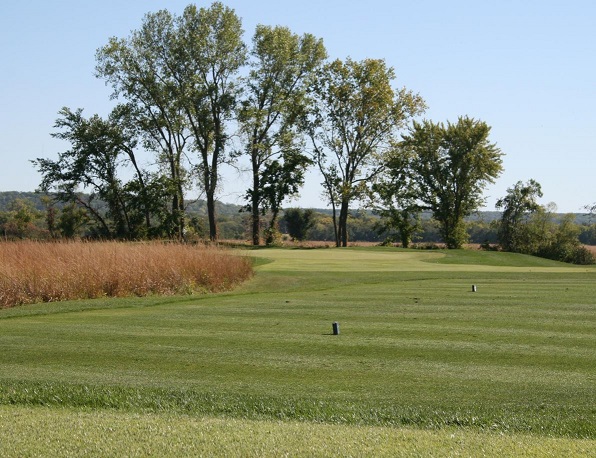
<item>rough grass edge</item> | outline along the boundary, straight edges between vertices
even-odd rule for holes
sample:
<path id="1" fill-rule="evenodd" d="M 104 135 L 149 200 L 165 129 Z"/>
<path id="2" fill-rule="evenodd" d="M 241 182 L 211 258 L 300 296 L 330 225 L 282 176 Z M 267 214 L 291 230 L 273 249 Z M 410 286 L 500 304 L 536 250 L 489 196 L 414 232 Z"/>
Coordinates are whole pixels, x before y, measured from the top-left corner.
<path id="1" fill-rule="evenodd" d="M 244 257 L 234 255 L 228 250 L 218 247 L 172 243 L 78 242 L 57 243 L 51 242 L 19 241 L 0 243 L 0 309 L 18 305 L 79 299 L 91 299 L 103 297 L 124 297 L 137 296 L 195 294 L 226 291 L 245 281 L 253 275 L 252 262 Z"/>

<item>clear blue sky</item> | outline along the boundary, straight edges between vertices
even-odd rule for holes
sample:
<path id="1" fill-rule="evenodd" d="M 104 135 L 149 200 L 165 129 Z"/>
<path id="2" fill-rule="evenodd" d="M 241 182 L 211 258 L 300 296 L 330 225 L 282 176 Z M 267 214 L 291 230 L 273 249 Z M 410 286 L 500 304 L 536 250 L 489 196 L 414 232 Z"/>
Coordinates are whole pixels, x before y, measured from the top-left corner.
<path id="1" fill-rule="evenodd" d="M 485 193 L 488 210 L 494 210 L 494 202 L 519 180 L 535 179 L 543 185 L 544 197 L 541 203 L 555 202 L 560 212 L 578 212 L 585 205 L 596 201 L 596 1 L 592 0 L 423 0 L 411 1 L 389 0 L 331 0 L 272 1 L 231 0 L 222 2 L 235 10 L 242 17 L 248 43 L 257 23 L 288 26 L 296 33 L 309 32 L 323 39 L 331 58 L 384 58 L 396 71 L 398 84 L 420 93 L 430 107 L 424 116 L 435 121 L 455 121 L 460 114 L 480 119 L 492 126 L 491 139 L 504 151 L 504 173 Z M 179 14 L 190 1 L 166 0 L 24 0 L 4 2 L 0 15 L 1 70 L 0 75 L 0 191 L 33 191 L 41 179 L 28 160 L 40 157 L 55 158 L 65 145 L 49 137 L 60 107 L 84 108 L 86 116 L 95 113 L 106 115 L 110 110 L 109 89 L 94 77 L 95 50 L 105 44 L 110 36 L 124 37 L 140 26 L 144 13 L 165 8 Z M 313 173 L 300 199 L 292 205 L 323 207 L 318 177 Z M 231 170 L 226 172 L 221 201 L 239 204 L 242 180 Z M 197 6 L 209 6 L 211 2 L 198 1 Z"/>

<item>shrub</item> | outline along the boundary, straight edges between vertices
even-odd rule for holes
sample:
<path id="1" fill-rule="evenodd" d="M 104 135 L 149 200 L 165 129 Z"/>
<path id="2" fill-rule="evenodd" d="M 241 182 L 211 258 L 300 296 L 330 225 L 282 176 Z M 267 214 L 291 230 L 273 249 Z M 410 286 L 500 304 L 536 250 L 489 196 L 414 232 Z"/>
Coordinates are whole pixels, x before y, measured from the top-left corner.
<path id="1" fill-rule="evenodd" d="M 585 246 L 581 246 L 576 248 L 572 255 L 571 259 L 567 262 L 569 262 L 580 265 L 589 265 L 596 264 L 596 256 L 589 250 Z"/>

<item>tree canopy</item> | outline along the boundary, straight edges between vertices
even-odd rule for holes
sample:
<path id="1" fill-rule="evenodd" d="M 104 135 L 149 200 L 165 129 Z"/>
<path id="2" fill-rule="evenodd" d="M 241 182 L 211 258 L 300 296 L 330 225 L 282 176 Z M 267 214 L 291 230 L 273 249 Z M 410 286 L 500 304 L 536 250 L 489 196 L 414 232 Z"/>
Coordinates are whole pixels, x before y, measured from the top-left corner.
<path id="1" fill-rule="evenodd" d="M 392 85 L 395 75 L 394 71 L 381 59 L 366 59 L 358 62 L 348 58 L 346 61 L 336 60 L 326 65 L 317 76 L 312 86 L 313 105 L 307 124 L 314 159 L 323 177 L 324 194 L 333 208 L 336 246 L 348 246 L 347 222 L 350 203 L 364 197 L 371 182 L 384 167 L 384 157 L 389 151 L 400 129 L 405 127 L 410 118 L 422 112 L 425 107 L 422 97 L 405 89 L 394 89 Z"/>
<path id="2" fill-rule="evenodd" d="M 441 226 L 441 235 L 448 248 L 460 248 L 467 238 L 463 219 L 477 209 L 484 201 L 482 195 L 484 187 L 495 180 L 502 171 L 502 154 L 495 144 L 489 142 L 490 127 L 484 122 L 467 117 L 460 117 L 456 123 L 434 123 L 430 121 L 415 122 L 398 146 L 399 152 L 409 159 L 403 163 L 407 168 L 414 183 L 416 196 L 421 208 L 430 210 Z"/>
<path id="3" fill-rule="evenodd" d="M 519 180 L 512 188 L 507 188 L 507 195 L 496 202 L 496 209 L 503 209 L 501 220 L 498 233 L 499 241 L 503 249 L 507 251 L 520 252 L 524 252 L 528 246 L 527 239 L 528 232 L 524 226 L 529 219 L 531 214 L 539 210 L 542 207 L 538 204 L 537 199 L 543 196 L 540 184 L 531 178 L 526 184 Z"/>
<path id="4" fill-rule="evenodd" d="M 208 8 L 197 9 L 195 5 L 188 5 L 181 16 L 176 16 L 164 10 L 146 15 L 140 29 L 135 31 L 126 39 L 112 38 L 97 54 L 97 75 L 114 87 L 114 97 L 122 97 L 133 106 L 139 128 L 146 141 L 144 145 L 154 151 L 169 179 L 173 211 L 180 238 L 184 231 L 184 190 L 191 186 L 194 171 L 207 198 L 210 239 L 216 239 L 215 198 L 218 187 L 219 165 L 229 160 L 226 151 L 229 135 L 226 123 L 232 118 L 239 88 L 235 78 L 246 60 L 246 46 L 242 40 L 241 21 L 233 10 L 216 1 Z M 199 158 L 192 158 L 192 153 L 196 153 Z"/>
<path id="5" fill-rule="evenodd" d="M 255 246 L 260 244 L 260 216 L 268 211 L 272 212 L 269 232 L 273 231 L 282 202 L 289 196 L 296 194 L 304 181 L 304 172 L 311 162 L 303 153 L 304 145 L 299 124 L 307 108 L 306 89 L 312 73 L 326 59 L 326 52 L 321 40 L 309 34 L 298 36 L 285 27 L 273 27 L 258 25 L 254 36 L 251 55 L 249 76 L 244 79 L 244 91 L 238 114 L 241 136 L 244 143 L 244 152 L 249 159 L 253 185 L 246 192 L 247 208 L 251 214 L 252 241 Z"/>

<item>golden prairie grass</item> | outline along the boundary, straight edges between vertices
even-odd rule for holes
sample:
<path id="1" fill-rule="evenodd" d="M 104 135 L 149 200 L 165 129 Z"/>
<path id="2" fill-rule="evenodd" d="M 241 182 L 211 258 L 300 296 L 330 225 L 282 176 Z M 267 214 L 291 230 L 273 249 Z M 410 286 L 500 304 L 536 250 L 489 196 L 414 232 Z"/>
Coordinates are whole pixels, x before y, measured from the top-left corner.
<path id="1" fill-rule="evenodd" d="M 252 276 L 252 269 L 249 259 L 233 256 L 219 248 L 178 244 L 149 243 L 92 242 L 47 243 L 30 241 L 0 242 L 0 307 L 4 308 L 22 304 L 89 298 L 181 294 L 224 291 Z"/>

